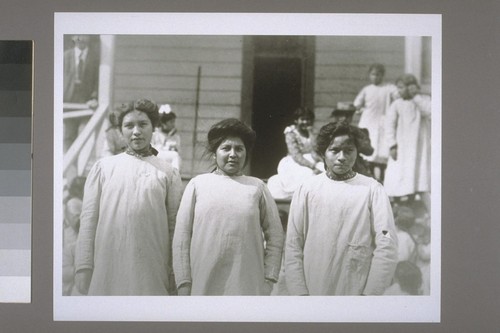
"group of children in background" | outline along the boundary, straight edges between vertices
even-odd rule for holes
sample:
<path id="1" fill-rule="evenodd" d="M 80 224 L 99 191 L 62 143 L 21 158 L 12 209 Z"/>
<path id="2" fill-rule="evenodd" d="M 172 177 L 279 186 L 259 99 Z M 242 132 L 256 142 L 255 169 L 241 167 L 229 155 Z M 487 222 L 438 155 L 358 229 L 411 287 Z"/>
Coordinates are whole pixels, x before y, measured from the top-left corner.
<path id="1" fill-rule="evenodd" d="M 385 295 L 430 295 L 430 225 L 431 129 L 431 101 L 429 96 L 421 94 L 417 79 L 411 74 L 404 74 L 396 80 L 395 85 L 383 82 L 385 67 L 380 64 L 374 64 L 369 67 L 369 76 L 370 84 L 363 88 L 354 100 L 354 108 L 361 113 L 358 126 L 362 128 L 367 128 L 374 151 L 370 156 L 364 156 L 375 178 L 384 184 L 386 192 L 392 199 L 393 212 L 398 235 L 398 262 L 393 283 L 386 291 Z"/>
<path id="2" fill-rule="evenodd" d="M 386 291 L 385 295 L 430 295 L 430 177 L 431 107 L 430 97 L 420 94 L 420 88 L 416 78 L 410 74 L 403 75 L 396 80 L 395 85 L 383 82 L 385 67 L 380 64 L 373 64 L 368 69 L 370 84 L 364 87 L 355 98 L 353 104 L 360 116 L 358 126 L 368 129 L 370 140 L 374 149 L 373 154 L 364 156 L 374 177 L 381 182 L 392 199 L 393 212 L 398 235 L 398 262 L 393 283 Z"/>
<path id="3" fill-rule="evenodd" d="M 398 263 L 395 274 L 393 284 L 385 291 L 385 295 L 430 295 L 430 254 L 431 250 L 429 221 L 421 202 L 414 202 L 410 205 L 404 204 L 393 203 L 393 210 L 398 239 Z"/>
<path id="4" fill-rule="evenodd" d="M 79 295 L 74 283 L 74 268 L 75 248 L 80 226 L 80 216 L 82 209 L 83 196 L 84 192 L 85 177 L 75 177 L 70 183 L 63 203 L 64 205 L 64 217 L 63 240 L 63 295 L 67 296 L 74 295 Z"/>
<path id="5" fill-rule="evenodd" d="M 405 74 L 396 79 L 395 85 L 383 82 L 385 67 L 380 64 L 374 64 L 369 67 L 369 74 L 370 84 L 363 88 L 354 100 L 353 105 L 360 115 L 358 127 L 368 129 L 371 144 L 374 149 L 373 154 L 364 156 L 372 172 L 374 178 L 383 183 L 388 195 L 397 202 L 406 201 L 412 202 L 417 199 L 422 200 L 430 216 L 431 164 L 431 100 L 429 96 L 420 93 L 420 87 L 415 76 L 411 74 Z"/>

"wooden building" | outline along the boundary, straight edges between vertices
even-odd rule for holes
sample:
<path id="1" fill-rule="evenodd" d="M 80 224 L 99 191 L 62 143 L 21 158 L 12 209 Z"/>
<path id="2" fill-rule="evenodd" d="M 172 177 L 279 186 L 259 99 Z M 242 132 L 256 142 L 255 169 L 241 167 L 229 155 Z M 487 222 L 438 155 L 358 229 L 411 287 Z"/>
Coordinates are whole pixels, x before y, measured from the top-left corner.
<path id="1" fill-rule="evenodd" d="M 234 35 L 214 36 L 117 35 L 110 37 L 111 42 L 101 45 L 101 54 L 111 58 L 111 106 L 139 98 L 149 98 L 160 104 L 169 103 L 177 116 L 177 125 L 182 141 L 181 154 L 183 161 L 182 174 L 185 179 L 210 170 L 210 162 L 204 155 L 204 145 L 207 132 L 211 125 L 224 118 L 234 117 L 249 123 L 257 132 L 258 140 L 247 170 L 248 174 L 265 178 L 275 173 L 278 162 L 286 153 L 283 130 L 291 121 L 291 114 L 297 106 L 304 105 L 314 109 L 317 117 L 315 126 L 319 127 L 327 121 L 334 106 L 340 101 L 352 101 L 361 88 L 368 83 L 368 65 L 378 61 L 386 66 L 386 81 L 394 81 L 396 77 L 406 72 L 415 74 L 422 84 L 423 91 L 430 94 L 431 72 L 430 38 L 424 37 L 324 36 L 238 36 Z"/>

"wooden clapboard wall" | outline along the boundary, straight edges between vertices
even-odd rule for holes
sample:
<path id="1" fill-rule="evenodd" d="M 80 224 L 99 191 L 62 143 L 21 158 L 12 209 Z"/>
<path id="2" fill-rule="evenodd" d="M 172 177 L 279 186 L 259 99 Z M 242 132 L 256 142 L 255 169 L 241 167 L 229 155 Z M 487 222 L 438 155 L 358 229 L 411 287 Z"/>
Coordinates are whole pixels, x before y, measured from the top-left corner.
<path id="1" fill-rule="evenodd" d="M 169 103 L 177 116 L 177 126 L 182 140 L 181 155 L 183 161 L 182 176 L 191 177 L 209 170 L 211 164 L 203 155 L 207 132 L 210 126 L 221 119 L 229 117 L 244 118 L 242 114 L 242 82 L 251 78 L 243 78 L 243 36 L 141 36 L 119 35 L 116 38 L 115 53 L 113 99 L 115 104 L 143 97 L 150 98 L 160 104 Z M 386 66 L 386 81 L 393 81 L 405 71 L 405 37 L 317 36 L 315 41 L 314 104 L 317 120 L 315 126 L 319 127 L 328 121 L 332 109 L 341 101 L 353 101 L 356 95 L 368 82 L 368 67 L 371 63 L 378 62 Z M 198 99 L 198 120 L 195 129 L 195 112 L 197 99 L 198 71 L 200 67 L 201 71 Z M 193 146 L 193 134 L 196 130 L 196 141 Z"/>
<path id="2" fill-rule="evenodd" d="M 211 125 L 224 118 L 231 117 L 241 118 L 242 52 L 242 36 L 116 36 L 114 80 L 114 104 L 143 97 L 150 98 L 160 104 L 169 103 L 178 117 L 176 123 L 181 139 L 181 155 L 183 162 L 181 173 L 185 178 L 209 171 L 209 162 L 203 156 L 207 132 Z M 195 109 L 197 97 L 198 69 L 201 73 L 198 98 L 199 105 L 197 125 L 195 129 Z M 193 133 L 196 129 L 196 142 L 193 146 Z"/>

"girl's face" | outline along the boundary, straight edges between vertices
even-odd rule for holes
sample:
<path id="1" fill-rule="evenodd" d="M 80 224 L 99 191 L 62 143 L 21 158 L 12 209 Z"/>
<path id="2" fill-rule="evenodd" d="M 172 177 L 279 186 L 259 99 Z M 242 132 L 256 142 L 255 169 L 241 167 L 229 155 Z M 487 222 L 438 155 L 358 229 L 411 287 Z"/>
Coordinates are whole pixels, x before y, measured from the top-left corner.
<path id="1" fill-rule="evenodd" d="M 382 81 L 384 75 L 377 69 L 372 69 L 369 73 L 369 79 L 371 83 L 375 85 L 379 85 Z"/>
<path id="2" fill-rule="evenodd" d="M 408 91 L 411 97 L 412 98 L 419 93 L 419 89 L 418 85 L 414 84 L 410 84 L 409 86 L 408 84 Z"/>
<path id="3" fill-rule="evenodd" d="M 308 117 L 300 117 L 296 120 L 296 124 L 299 130 L 302 131 L 307 131 L 308 128 L 312 126 L 312 119 Z"/>
<path id="4" fill-rule="evenodd" d="M 327 170 L 329 170 L 338 175 L 342 175 L 347 173 L 351 171 L 353 167 L 356 160 L 357 154 L 357 150 L 355 145 L 352 139 L 347 135 L 341 135 L 335 137 L 327 149 L 324 156 L 326 166 Z"/>
<path id="5" fill-rule="evenodd" d="M 418 85 L 411 83 L 413 84 L 406 85 L 402 82 L 398 82 L 397 85 L 398 92 L 401 97 L 402 98 L 406 100 L 412 99 L 414 96 L 418 94 L 419 90 L 419 89 Z"/>
<path id="6" fill-rule="evenodd" d="M 162 131 L 167 132 L 169 132 L 175 128 L 175 119 L 172 119 L 164 123 L 161 123 L 161 127 Z"/>
<path id="7" fill-rule="evenodd" d="M 246 149 L 244 144 L 240 137 L 228 137 L 220 144 L 215 153 L 216 163 L 220 171 L 229 176 L 238 175 L 240 174 L 245 164 L 246 158 Z"/>
<path id="8" fill-rule="evenodd" d="M 149 148 L 150 143 L 152 136 L 153 131 L 153 127 L 151 122 L 148 116 L 144 112 L 135 110 L 128 113 L 124 116 L 121 128 L 123 136 L 127 141 L 129 147 L 135 151 L 141 151 Z"/>

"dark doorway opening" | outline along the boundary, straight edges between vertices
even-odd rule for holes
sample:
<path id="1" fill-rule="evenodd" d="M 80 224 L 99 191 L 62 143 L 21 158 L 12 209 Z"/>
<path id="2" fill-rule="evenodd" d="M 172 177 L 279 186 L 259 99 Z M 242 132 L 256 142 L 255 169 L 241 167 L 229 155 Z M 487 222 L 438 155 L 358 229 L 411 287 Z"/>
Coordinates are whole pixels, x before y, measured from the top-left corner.
<path id="1" fill-rule="evenodd" d="M 280 159 L 287 155 L 287 151 L 284 134 L 284 129 L 293 122 L 293 113 L 297 107 L 304 106 L 313 107 L 314 57 L 314 37 L 302 36 L 254 36 L 251 40 L 249 47 L 251 56 L 250 63 L 252 82 L 251 87 L 251 123 L 253 128 L 257 133 L 257 138 L 250 164 L 251 175 L 265 179 L 277 173 L 277 167 Z"/>
<path id="2" fill-rule="evenodd" d="M 257 138 L 252 158 L 251 169 L 254 176 L 261 178 L 268 178 L 276 173 L 276 169 L 281 158 L 287 154 L 287 150 L 283 132 L 286 126 L 292 123 L 293 119 L 291 116 L 294 110 L 301 105 L 301 88 L 302 68 L 301 59 L 293 58 L 257 57 L 254 64 L 253 112 L 252 125 L 257 134 Z"/>

